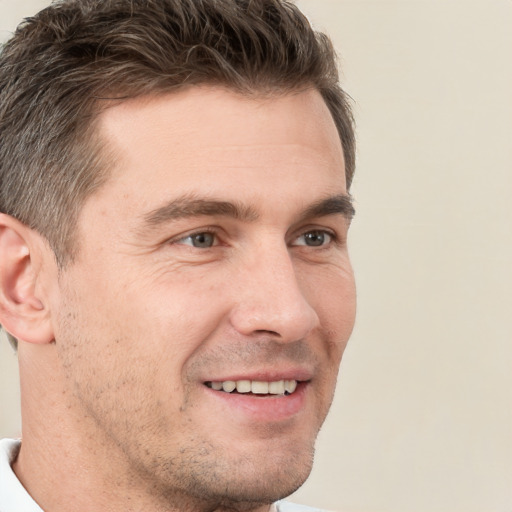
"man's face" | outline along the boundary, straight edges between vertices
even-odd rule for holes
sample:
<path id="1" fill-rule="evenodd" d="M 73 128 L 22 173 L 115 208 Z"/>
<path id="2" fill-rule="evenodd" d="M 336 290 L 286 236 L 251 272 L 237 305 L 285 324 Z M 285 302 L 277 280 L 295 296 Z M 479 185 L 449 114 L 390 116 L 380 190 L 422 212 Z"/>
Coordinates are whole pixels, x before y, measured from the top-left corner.
<path id="1" fill-rule="evenodd" d="M 194 88 L 170 95 L 129 101 L 103 112 L 99 130 L 117 157 L 110 181 L 86 201 L 78 221 L 79 256 L 63 272 L 52 296 L 55 338 L 72 408 L 83 420 L 83 435 L 100 441 L 107 449 L 94 455 L 119 479 L 129 479 L 135 487 L 142 482 L 168 496 L 189 495 L 207 501 L 271 501 L 290 493 L 302 483 L 310 472 L 314 441 L 331 403 L 341 357 L 354 323 L 355 287 L 346 245 L 350 209 L 347 201 L 342 148 L 332 119 L 320 95 L 313 91 L 253 100 L 217 88 Z"/>

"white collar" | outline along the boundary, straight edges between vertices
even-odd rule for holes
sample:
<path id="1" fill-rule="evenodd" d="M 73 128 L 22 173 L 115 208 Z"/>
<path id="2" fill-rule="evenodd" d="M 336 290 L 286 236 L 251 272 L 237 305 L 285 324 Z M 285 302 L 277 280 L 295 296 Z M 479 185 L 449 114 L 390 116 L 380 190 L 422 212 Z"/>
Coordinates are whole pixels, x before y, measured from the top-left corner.
<path id="1" fill-rule="evenodd" d="M 20 512 L 43 512 L 42 510 L 27 492 L 13 471 L 11 465 L 16 458 L 18 454 L 21 444 L 21 440 L 4 439 L 0 441 L 0 512 L 9 512 L 13 511 Z"/>

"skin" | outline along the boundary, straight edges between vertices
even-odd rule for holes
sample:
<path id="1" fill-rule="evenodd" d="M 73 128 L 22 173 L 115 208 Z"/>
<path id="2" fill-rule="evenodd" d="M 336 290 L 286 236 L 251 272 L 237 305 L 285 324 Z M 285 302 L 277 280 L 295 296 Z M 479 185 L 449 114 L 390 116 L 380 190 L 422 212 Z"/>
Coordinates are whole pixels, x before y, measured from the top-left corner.
<path id="1" fill-rule="evenodd" d="M 329 111 L 316 90 L 265 98 L 247 98 L 219 88 L 198 87 L 170 95 L 131 100 L 106 110 L 100 118 L 100 132 L 117 158 L 109 181 L 85 202 L 77 226 L 78 258 L 59 273 L 48 245 L 29 232 L 33 262 L 32 307 L 42 311 L 41 336 L 26 336 L 19 349 L 22 384 L 23 446 L 13 469 L 42 509 L 58 512 L 63 510 L 158 511 L 268 510 L 274 500 L 286 496 L 302 484 L 310 472 L 315 439 L 331 403 L 341 358 L 355 320 L 355 288 L 346 242 L 350 221 L 341 145 Z M 284 376 L 304 381 L 290 397 L 239 397 L 209 389 L 204 382 L 238 379 L 278 380 Z M 324 201 L 336 198 L 330 211 Z"/>

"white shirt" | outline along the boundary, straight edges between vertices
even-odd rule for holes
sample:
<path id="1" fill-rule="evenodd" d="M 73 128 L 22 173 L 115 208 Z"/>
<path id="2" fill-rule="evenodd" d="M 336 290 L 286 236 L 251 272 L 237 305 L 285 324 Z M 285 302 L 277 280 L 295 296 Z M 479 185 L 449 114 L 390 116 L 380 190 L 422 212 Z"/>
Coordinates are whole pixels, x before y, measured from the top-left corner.
<path id="1" fill-rule="evenodd" d="M 11 465 L 17 456 L 21 444 L 20 440 L 4 439 L 0 441 L 0 512 L 43 512 L 41 509 L 28 493 L 17 478 L 11 467 Z"/>
<path id="2" fill-rule="evenodd" d="M 18 479 L 13 471 L 11 466 L 18 454 L 22 441 L 10 439 L 0 440 L 0 512 L 44 512 L 31 497 Z M 281 501 L 271 506 L 270 512 L 323 512 L 319 509 L 293 504 L 288 502 Z"/>

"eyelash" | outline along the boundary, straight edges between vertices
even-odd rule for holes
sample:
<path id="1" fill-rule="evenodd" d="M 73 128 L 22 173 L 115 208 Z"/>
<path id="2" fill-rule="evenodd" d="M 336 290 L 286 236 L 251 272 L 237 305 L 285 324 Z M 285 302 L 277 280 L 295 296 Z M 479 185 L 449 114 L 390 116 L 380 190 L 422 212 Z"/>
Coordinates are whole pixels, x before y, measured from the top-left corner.
<path id="1" fill-rule="evenodd" d="M 320 245 L 319 246 L 313 245 L 308 246 L 307 244 L 295 244 L 297 245 L 309 247 L 315 247 L 324 248 L 331 245 L 337 241 L 335 234 L 330 231 L 323 229 L 311 229 L 304 232 L 293 240 L 297 240 L 300 238 L 305 237 L 308 235 L 314 234 L 317 236 L 327 237 L 328 238 L 327 242 Z"/>
<path id="2" fill-rule="evenodd" d="M 216 240 L 218 242 L 220 238 L 217 230 L 213 228 L 207 228 L 209 227 L 190 233 L 175 240 L 170 243 L 177 244 L 188 239 L 192 239 L 197 236 L 205 234 L 209 234 L 213 236 Z M 213 247 L 219 245 L 219 243 L 215 243 L 211 246 Z M 188 245 L 190 244 L 185 244 Z"/>
<path id="3" fill-rule="evenodd" d="M 328 238 L 327 242 L 317 246 L 313 245 L 309 246 L 306 243 L 302 244 L 294 244 L 294 246 L 305 247 L 311 247 L 320 249 L 328 247 L 339 242 L 338 236 L 330 230 L 317 228 L 310 228 L 293 238 L 293 242 L 309 234 L 315 234 L 325 236 Z M 220 241 L 220 237 L 217 229 L 206 227 L 181 237 L 170 242 L 172 244 L 177 244 L 182 243 L 186 240 L 191 240 L 200 235 L 208 234 L 214 237 L 215 241 L 211 246 L 201 248 L 203 249 L 209 249 L 221 245 Z M 192 244 L 182 244 L 185 245 L 189 245 L 195 248 L 200 248 L 202 247 L 196 247 Z"/>

